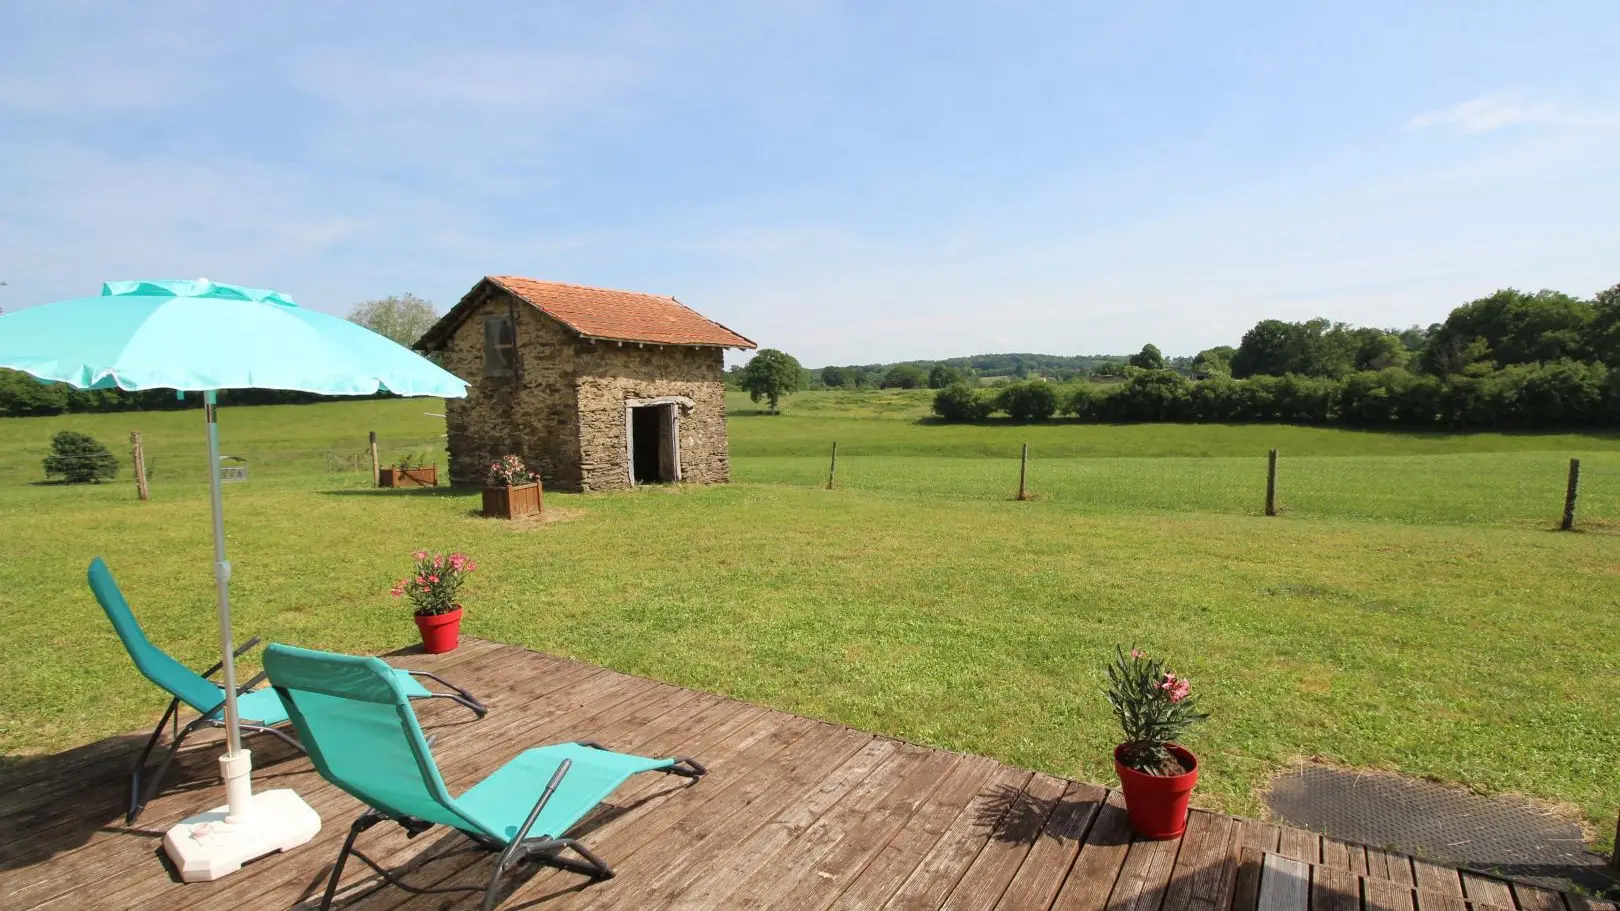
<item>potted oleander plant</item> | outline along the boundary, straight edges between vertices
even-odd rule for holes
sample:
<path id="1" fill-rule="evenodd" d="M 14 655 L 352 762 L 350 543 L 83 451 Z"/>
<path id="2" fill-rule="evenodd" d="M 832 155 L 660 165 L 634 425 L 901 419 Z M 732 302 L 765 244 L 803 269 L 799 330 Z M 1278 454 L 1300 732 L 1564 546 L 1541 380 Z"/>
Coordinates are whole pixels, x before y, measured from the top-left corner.
<path id="1" fill-rule="evenodd" d="M 1166 669 L 1164 661 L 1148 657 L 1143 650 L 1118 648 L 1107 669 L 1108 686 L 1105 692 L 1126 739 L 1115 748 L 1114 757 L 1132 828 L 1141 837 L 1156 839 L 1178 838 L 1185 829 L 1189 799 L 1198 777 L 1198 758 L 1178 742 L 1189 728 L 1209 717 L 1198 710 L 1189 679 Z"/>
<path id="2" fill-rule="evenodd" d="M 390 592 L 392 596 L 408 598 L 412 605 L 414 618 L 420 634 L 424 650 L 431 655 L 455 650 L 459 642 L 459 627 L 463 612 L 458 596 L 467 575 L 476 570 L 476 563 L 462 553 L 440 554 L 419 550 L 411 554 L 416 563 L 412 574 L 396 583 Z"/>
<path id="3" fill-rule="evenodd" d="M 396 461 L 393 465 L 379 469 L 379 487 L 388 488 L 433 487 L 438 486 L 436 465 L 425 464 L 424 456 L 413 454 L 407 454 Z"/>
<path id="4" fill-rule="evenodd" d="M 542 487 L 539 477 L 527 467 L 518 455 L 507 455 L 489 465 L 486 484 L 482 491 L 483 514 L 488 517 L 515 519 L 530 515 L 540 514 L 543 510 Z"/>

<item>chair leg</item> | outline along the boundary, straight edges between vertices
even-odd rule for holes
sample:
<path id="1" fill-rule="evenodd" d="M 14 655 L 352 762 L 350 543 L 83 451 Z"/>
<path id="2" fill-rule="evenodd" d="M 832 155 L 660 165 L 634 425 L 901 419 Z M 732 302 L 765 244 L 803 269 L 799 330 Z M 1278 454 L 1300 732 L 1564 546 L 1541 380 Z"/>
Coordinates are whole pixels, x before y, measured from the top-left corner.
<path id="1" fill-rule="evenodd" d="M 381 820 L 375 813 L 368 811 L 355 820 L 345 841 L 330 876 L 320 907 L 320 911 L 329 911 L 337 890 L 343 870 L 349 856 L 353 852 L 355 842 L 359 835 Z"/>
<path id="2" fill-rule="evenodd" d="M 179 699 L 173 699 L 155 727 L 145 746 L 134 763 L 131 774 L 130 804 L 126 814 L 126 825 L 133 824 L 145 803 L 140 798 L 142 773 L 149 756 L 163 734 L 164 728 L 173 717 L 177 724 Z M 174 736 L 178 740 L 178 729 Z"/>

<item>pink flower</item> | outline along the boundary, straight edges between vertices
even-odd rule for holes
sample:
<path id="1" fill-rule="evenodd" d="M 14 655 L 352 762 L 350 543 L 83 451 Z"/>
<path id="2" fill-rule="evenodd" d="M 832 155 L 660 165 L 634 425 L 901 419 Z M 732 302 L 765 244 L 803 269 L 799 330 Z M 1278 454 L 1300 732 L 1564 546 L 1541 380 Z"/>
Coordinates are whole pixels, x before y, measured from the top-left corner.
<path id="1" fill-rule="evenodd" d="M 430 583 L 439 583 L 439 576 L 435 575 L 429 575 L 426 580 Z"/>
<path id="2" fill-rule="evenodd" d="M 1180 701 L 1188 696 L 1190 692 L 1190 684 L 1184 679 L 1177 682 L 1176 686 L 1170 691 L 1170 701 L 1174 703 Z"/>
<path id="3" fill-rule="evenodd" d="M 417 585 L 426 585 L 427 581 L 425 577 L 421 575 L 418 575 L 415 580 Z"/>
<path id="4" fill-rule="evenodd" d="M 460 571 L 464 569 L 468 562 L 467 558 L 463 554 L 455 553 L 450 558 L 450 566 L 455 570 Z"/>
<path id="5" fill-rule="evenodd" d="M 419 550 L 412 553 L 412 558 L 419 560 L 424 559 L 428 556 L 426 551 Z"/>
<path id="6" fill-rule="evenodd" d="M 1146 657 L 1146 653 L 1142 650 L 1138 649 L 1133 649 L 1130 653 L 1131 658 L 1140 659 Z"/>
<path id="7" fill-rule="evenodd" d="M 442 555 L 435 555 L 433 558 L 433 566 L 436 568 L 442 568 L 443 564 L 443 559 Z"/>
<path id="8" fill-rule="evenodd" d="M 405 592 L 405 582 L 401 581 L 391 588 L 390 593 L 393 597 L 402 597 Z"/>

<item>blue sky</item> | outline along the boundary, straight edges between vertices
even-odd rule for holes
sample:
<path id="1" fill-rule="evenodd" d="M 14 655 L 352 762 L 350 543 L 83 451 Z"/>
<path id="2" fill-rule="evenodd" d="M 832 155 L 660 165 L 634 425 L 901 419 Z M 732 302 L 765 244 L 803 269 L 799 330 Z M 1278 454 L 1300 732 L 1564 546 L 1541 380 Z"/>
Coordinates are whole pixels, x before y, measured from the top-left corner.
<path id="1" fill-rule="evenodd" d="M 284 289 L 306 305 L 343 313 L 356 301 L 409 290 L 446 308 L 487 272 L 671 294 L 756 340 L 819 366 L 1004 351 L 1127 352 L 1150 340 L 1173 355 L 1231 342 L 1258 319 L 1326 316 L 1366 325 L 1437 322 L 1454 305 L 1507 285 L 1588 294 L 1620 281 L 1620 77 L 1612 60 L 1620 3 L 1592 2 L 1054 3 L 434 3 L 248 5 L 152 2 L 13 4 L 0 8 L 0 282 L 6 309 L 94 292 L 103 279 L 194 276 Z"/>

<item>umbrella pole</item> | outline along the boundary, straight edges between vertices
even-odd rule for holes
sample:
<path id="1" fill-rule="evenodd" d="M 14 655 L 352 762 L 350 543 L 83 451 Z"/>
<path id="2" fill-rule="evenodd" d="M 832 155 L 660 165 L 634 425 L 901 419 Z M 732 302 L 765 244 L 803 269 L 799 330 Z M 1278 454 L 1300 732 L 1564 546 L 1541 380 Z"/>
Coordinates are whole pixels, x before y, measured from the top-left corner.
<path id="1" fill-rule="evenodd" d="M 225 699 L 224 718 L 227 736 L 227 752 L 220 760 L 227 793 L 228 817 L 234 820 L 245 818 L 251 811 L 251 755 L 242 750 L 237 707 L 237 688 L 228 586 L 232 568 L 226 559 L 220 469 L 220 457 L 216 409 L 217 394 L 211 390 L 204 393 L 213 535 L 214 571 Z"/>
<path id="2" fill-rule="evenodd" d="M 185 882 L 214 881 L 240 868 L 243 863 L 272 852 L 289 850 L 310 841 L 320 830 L 320 816 L 290 789 L 273 789 L 254 796 L 250 788 L 251 751 L 242 749 L 238 721 L 228 585 L 231 569 L 225 551 L 215 391 L 204 392 L 213 527 L 214 571 L 218 608 L 228 749 L 220 761 L 227 797 L 227 805 L 181 819 L 164 834 L 164 848 Z"/>

